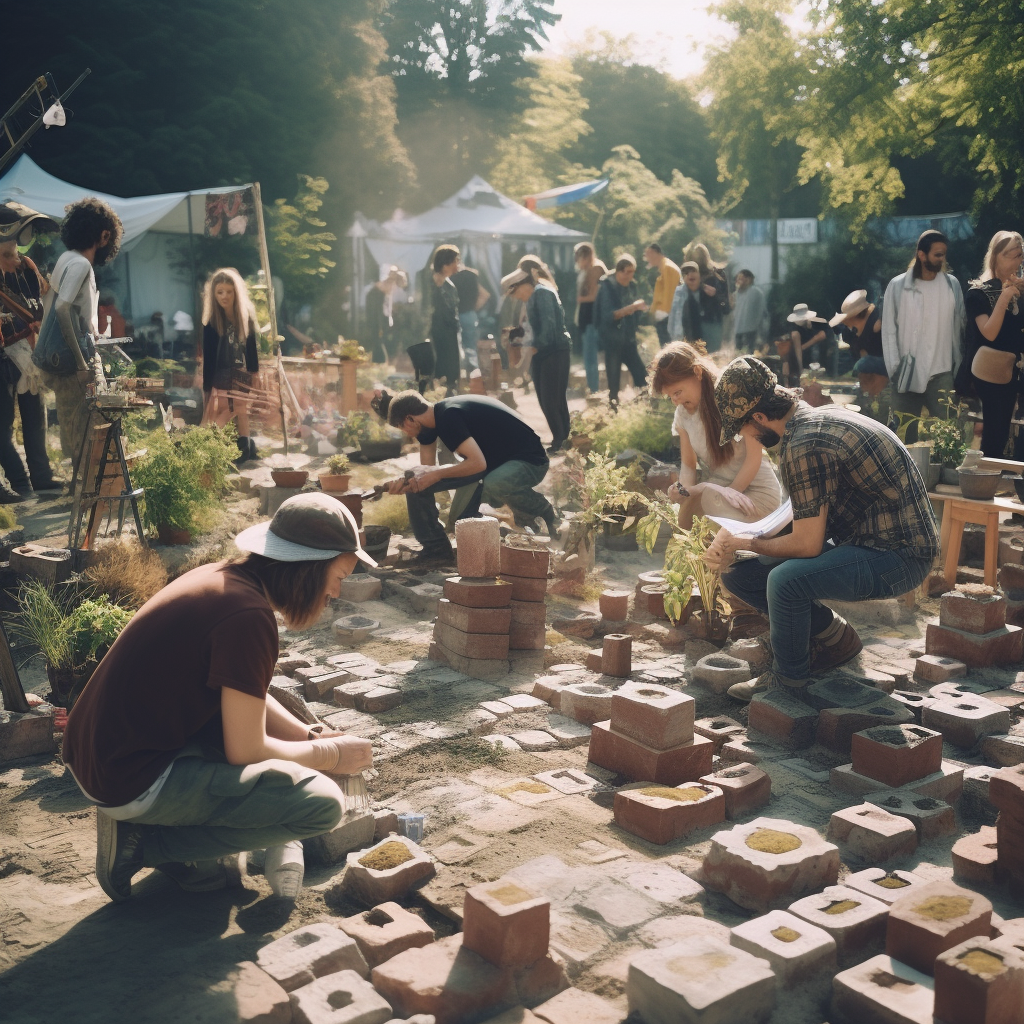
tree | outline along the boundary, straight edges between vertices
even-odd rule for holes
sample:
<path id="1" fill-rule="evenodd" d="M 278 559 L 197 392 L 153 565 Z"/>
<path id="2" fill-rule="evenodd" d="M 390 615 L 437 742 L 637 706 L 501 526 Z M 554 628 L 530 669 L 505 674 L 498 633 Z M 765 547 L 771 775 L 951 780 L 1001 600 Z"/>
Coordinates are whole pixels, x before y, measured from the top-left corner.
<path id="1" fill-rule="evenodd" d="M 318 285 L 336 264 L 327 256 L 338 236 L 325 230 L 326 224 L 318 215 L 323 202 L 322 197 L 329 187 L 326 179 L 299 175 L 300 187 L 293 204 L 278 198 L 268 212 L 268 237 L 272 266 L 285 282 L 287 296 L 295 303 L 309 302 L 315 295 Z"/>

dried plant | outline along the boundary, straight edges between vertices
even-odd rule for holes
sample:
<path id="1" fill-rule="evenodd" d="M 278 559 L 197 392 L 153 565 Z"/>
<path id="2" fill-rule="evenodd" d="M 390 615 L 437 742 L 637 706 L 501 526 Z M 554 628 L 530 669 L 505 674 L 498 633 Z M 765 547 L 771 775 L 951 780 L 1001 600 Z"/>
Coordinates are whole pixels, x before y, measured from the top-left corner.
<path id="1" fill-rule="evenodd" d="M 136 543 L 111 545 L 103 551 L 101 561 L 84 572 L 82 581 L 93 594 L 107 594 L 114 603 L 130 608 L 138 609 L 168 583 L 167 571 L 158 555 L 153 551 Z"/>

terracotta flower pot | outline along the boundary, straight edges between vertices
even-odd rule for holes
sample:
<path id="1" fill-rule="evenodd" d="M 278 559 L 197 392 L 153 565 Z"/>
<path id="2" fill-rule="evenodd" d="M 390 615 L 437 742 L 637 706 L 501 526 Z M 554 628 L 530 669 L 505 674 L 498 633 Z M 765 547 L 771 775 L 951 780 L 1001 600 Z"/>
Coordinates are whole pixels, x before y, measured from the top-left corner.
<path id="1" fill-rule="evenodd" d="M 308 480 L 309 475 L 308 471 L 302 470 L 274 470 L 270 473 L 276 486 L 284 488 L 300 488 L 304 486 Z"/>
<path id="2" fill-rule="evenodd" d="M 350 478 L 351 474 L 334 474 L 322 472 L 318 475 L 321 489 L 326 492 L 339 493 L 345 493 L 349 488 Z"/>
<path id="3" fill-rule="evenodd" d="M 191 543 L 191 535 L 190 531 L 177 528 L 164 524 L 159 524 L 157 527 L 158 536 L 161 542 L 166 545 L 184 545 Z"/>

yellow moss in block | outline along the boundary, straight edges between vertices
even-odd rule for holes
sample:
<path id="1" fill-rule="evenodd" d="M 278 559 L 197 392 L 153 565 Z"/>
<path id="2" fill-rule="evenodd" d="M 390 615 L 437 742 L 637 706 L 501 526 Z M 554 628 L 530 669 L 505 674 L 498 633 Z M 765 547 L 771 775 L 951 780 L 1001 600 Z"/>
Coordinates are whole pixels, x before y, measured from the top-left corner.
<path id="1" fill-rule="evenodd" d="M 914 912 L 921 916 L 937 921 L 945 921 L 964 916 L 970 911 L 973 901 L 966 897 L 954 896 L 937 896 L 925 900 L 913 908 Z"/>
<path id="2" fill-rule="evenodd" d="M 709 795 L 707 790 L 697 787 L 689 787 L 682 789 L 660 786 L 649 786 L 638 791 L 641 795 L 679 802 L 695 802 Z"/>
<path id="3" fill-rule="evenodd" d="M 800 933 L 792 929 L 785 926 L 781 926 L 771 931 L 772 936 L 778 940 L 783 942 L 790 943 L 795 941 L 800 937 Z"/>
<path id="4" fill-rule="evenodd" d="M 833 901 L 827 908 L 822 908 L 822 912 L 829 915 L 837 915 L 845 913 L 861 905 L 858 901 L 848 900 Z"/>
<path id="5" fill-rule="evenodd" d="M 874 884 L 887 889 L 897 889 L 909 886 L 911 883 L 893 874 L 886 874 L 883 878 L 874 880 Z"/>
<path id="6" fill-rule="evenodd" d="M 394 868 L 414 858 L 413 854 L 404 843 L 390 841 L 383 844 L 359 859 L 360 864 L 372 870 L 383 871 Z"/>
<path id="7" fill-rule="evenodd" d="M 750 848 L 759 852 L 781 854 L 793 851 L 801 847 L 802 841 L 795 835 L 771 829 L 759 829 L 745 839 L 745 844 Z"/>
<path id="8" fill-rule="evenodd" d="M 995 975 L 1001 974 L 1007 970 L 1006 965 L 1000 957 L 988 951 L 980 949 L 971 949 L 958 956 L 959 962 L 976 974 Z"/>
<path id="9" fill-rule="evenodd" d="M 522 781 L 497 791 L 500 795 L 507 796 L 517 792 L 526 792 L 534 794 L 545 794 L 551 792 L 551 788 L 542 783 L 534 781 Z"/>
<path id="10" fill-rule="evenodd" d="M 533 894 L 522 888 L 512 883 L 488 891 L 488 895 L 502 904 L 506 906 L 514 905 L 534 898 Z"/>

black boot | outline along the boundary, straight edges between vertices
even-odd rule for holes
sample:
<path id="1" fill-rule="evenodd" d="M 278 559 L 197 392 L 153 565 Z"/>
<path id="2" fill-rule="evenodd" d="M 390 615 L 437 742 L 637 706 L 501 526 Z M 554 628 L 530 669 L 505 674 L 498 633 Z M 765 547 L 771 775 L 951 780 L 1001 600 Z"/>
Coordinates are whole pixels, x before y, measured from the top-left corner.
<path id="1" fill-rule="evenodd" d="M 233 461 L 236 466 L 240 466 L 250 459 L 250 448 L 249 450 L 250 438 L 239 435 L 236 442 L 240 452 L 240 457 Z"/>
<path id="2" fill-rule="evenodd" d="M 248 439 L 248 458 L 253 461 L 258 461 L 259 457 L 257 447 L 254 438 L 250 437 Z"/>

